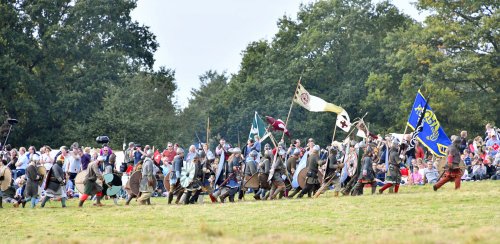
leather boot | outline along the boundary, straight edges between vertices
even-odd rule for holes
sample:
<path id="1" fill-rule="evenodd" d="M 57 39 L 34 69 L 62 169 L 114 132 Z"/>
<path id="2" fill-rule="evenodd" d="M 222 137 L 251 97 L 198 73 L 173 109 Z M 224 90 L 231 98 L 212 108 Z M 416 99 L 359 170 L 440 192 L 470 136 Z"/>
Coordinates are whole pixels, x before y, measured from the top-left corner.
<path id="1" fill-rule="evenodd" d="M 133 196 L 129 196 L 129 197 L 126 202 L 125 205 L 129 205 L 131 201 L 134 197 Z"/>
<path id="2" fill-rule="evenodd" d="M 229 192 L 226 193 L 219 196 L 221 202 L 224 203 L 225 199 L 229 196 Z"/>
<path id="3" fill-rule="evenodd" d="M 278 189 L 274 191 L 270 198 L 272 200 L 276 199 L 276 197 L 280 194 L 281 194 L 284 189 L 282 188 L 278 188 Z"/>
<path id="4" fill-rule="evenodd" d="M 168 196 L 168 204 L 171 204 L 172 201 L 174 196 L 172 192 L 170 192 Z"/>
<path id="5" fill-rule="evenodd" d="M 1 196 L 0 199 L 0 208 L 3 208 L 3 200 Z"/>
<path id="6" fill-rule="evenodd" d="M 98 206 L 100 207 L 104 205 L 101 203 L 101 198 L 103 197 L 97 196 L 96 199 L 96 203 L 93 205 Z"/>
<path id="7" fill-rule="evenodd" d="M 295 188 L 293 192 L 287 196 L 289 197 L 288 198 L 292 199 L 290 198 L 292 198 L 300 192 L 302 190 L 299 188 Z"/>
<path id="8" fill-rule="evenodd" d="M 78 206 L 80 208 L 82 208 L 85 201 L 84 200 L 80 200 Z"/>
<path id="9" fill-rule="evenodd" d="M 147 205 L 151 205 L 151 199 L 150 198 L 146 200 Z"/>
<path id="10" fill-rule="evenodd" d="M 198 200 L 201 193 L 201 190 L 197 190 L 194 194 L 192 198 L 189 201 L 190 204 L 195 204 Z"/>
<path id="11" fill-rule="evenodd" d="M 26 202 L 26 200 L 22 200 L 22 208 L 25 208 Z"/>
<path id="12" fill-rule="evenodd" d="M 46 203 L 49 199 L 48 195 L 47 197 L 46 195 L 43 199 L 41 204 L 41 208 L 45 208 L 44 207 Z"/>
<path id="13" fill-rule="evenodd" d="M 339 197 L 339 192 L 338 191 L 334 191 L 334 197 Z"/>
<path id="14" fill-rule="evenodd" d="M 184 202 L 182 202 L 186 205 L 189 204 L 189 201 L 191 197 L 192 192 L 191 191 L 187 191 L 185 192 L 183 198 L 184 196 Z"/>
<path id="15" fill-rule="evenodd" d="M 177 194 L 177 198 L 176 199 L 175 204 L 178 204 L 180 201 L 183 195 L 183 192 L 181 192 Z"/>
<path id="16" fill-rule="evenodd" d="M 64 198 L 61 198 L 61 200 L 62 208 L 66 208 L 66 198 L 62 197 Z"/>

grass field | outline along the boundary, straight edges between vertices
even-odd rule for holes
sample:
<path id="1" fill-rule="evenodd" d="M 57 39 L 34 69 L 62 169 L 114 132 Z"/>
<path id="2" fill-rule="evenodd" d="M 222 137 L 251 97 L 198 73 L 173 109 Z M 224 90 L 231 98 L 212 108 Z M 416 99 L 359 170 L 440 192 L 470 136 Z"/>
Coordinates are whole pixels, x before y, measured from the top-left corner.
<path id="1" fill-rule="evenodd" d="M 422 243 L 500 243 L 500 181 L 464 182 L 460 191 L 454 191 L 452 184 L 448 184 L 437 192 L 432 191 L 431 186 L 401 187 L 399 195 L 371 195 L 334 198 L 331 192 L 317 199 L 285 200 L 257 202 L 248 194 L 247 201 L 238 203 L 191 205 L 166 205 L 166 198 L 154 198 L 152 206 L 140 206 L 135 202 L 130 206 L 113 206 L 112 201 L 105 201 L 106 207 L 94 207 L 88 201 L 82 210 L 77 208 L 77 200 L 71 200 L 67 209 L 60 208 L 60 202 L 49 202 L 45 209 L 13 208 L 7 204 L 0 211 L 1 236 L 0 243 L 28 242 L 33 243 L 80 243 L 151 243 L 161 242 L 198 243 L 202 242 L 235 243 L 239 242 L 274 243 Z"/>

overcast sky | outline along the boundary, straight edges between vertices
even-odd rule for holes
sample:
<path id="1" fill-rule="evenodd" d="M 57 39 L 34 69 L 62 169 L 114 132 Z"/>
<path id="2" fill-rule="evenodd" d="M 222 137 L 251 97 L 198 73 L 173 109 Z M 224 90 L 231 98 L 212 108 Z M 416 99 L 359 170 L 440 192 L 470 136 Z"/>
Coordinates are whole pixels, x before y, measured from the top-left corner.
<path id="1" fill-rule="evenodd" d="M 160 0 L 140 0 L 137 7 L 132 13 L 132 18 L 137 21 L 150 27 L 152 32 L 157 36 L 157 40 L 160 46 L 155 54 L 155 69 L 162 66 L 176 70 L 176 80 L 178 87 L 176 94 L 178 105 L 183 108 L 187 106 L 191 88 L 199 88 L 199 76 L 210 69 L 233 74 L 239 70 L 241 59 L 241 53 L 250 42 L 262 39 L 271 40 L 277 30 L 277 20 L 284 15 L 291 16 L 294 20 L 301 4 L 313 2 L 309 0 L 184 0 L 180 1 Z M 418 21 L 422 21 L 424 17 L 410 3 L 415 0 L 394 0 L 393 4 Z"/>

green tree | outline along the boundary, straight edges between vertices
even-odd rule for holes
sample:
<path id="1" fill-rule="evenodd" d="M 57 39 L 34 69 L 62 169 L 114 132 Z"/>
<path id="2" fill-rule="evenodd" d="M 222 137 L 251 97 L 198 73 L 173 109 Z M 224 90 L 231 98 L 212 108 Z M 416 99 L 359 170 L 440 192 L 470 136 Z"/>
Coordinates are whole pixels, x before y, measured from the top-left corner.
<path id="1" fill-rule="evenodd" d="M 0 6 L 0 90 L 2 91 L 1 106 L 20 121 L 12 141 L 18 144 L 36 144 L 49 143 L 55 145 L 70 143 L 64 135 L 69 134 L 73 124 L 87 124 L 93 111 L 102 109 L 103 98 L 110 87 L 123 85 L 123 77 L 130 73 L 151 69 L 154 63 L 153 54 L 158 45 L 149 28 L 131 20 L 130 13 L 136 6 L 136 1 L 122 0 L 103 1 L 91 0 L 80 0 L 26 1 L 1 1 Z"/>
<path id="2" fill-rule="evenodd" d="M 458 134 L 463 128 L 474 134 L 482 134 L 484 124 L 491 122 L 499 123 L 498 95 L 500 91 L 499 75 L 500 61 L 498 48 L 500 23 L 499 5 L 497 1 L 469 1 L 465 4 L 454 1 L 429 1 L 421 0 L 417 6 L 432 13 L 425 21 L 425 25 L 417 24 L 407 29 L 402 29 L 386 37 L 384 50 L 385 64 L 381 69 L 372 73 L 366 84 L 370 93 L 363 104 L 366 109 L 373 110 L 380 104 L 381 112 L 373 121 L 383 126 L 388 121 L 392 122 L 389 129 L 399 131 L 403 128 L 417 90 L 421 88 L 425 95 L 431 95 L 431 105 L 448 134 Z"/>

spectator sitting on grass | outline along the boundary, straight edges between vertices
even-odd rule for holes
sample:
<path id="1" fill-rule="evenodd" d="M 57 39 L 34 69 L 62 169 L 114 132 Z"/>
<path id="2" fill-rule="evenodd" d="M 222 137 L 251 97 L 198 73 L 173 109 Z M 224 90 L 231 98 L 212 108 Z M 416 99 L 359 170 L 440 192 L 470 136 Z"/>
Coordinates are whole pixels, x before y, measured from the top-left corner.
<path id="1" fill-rule="evenodd" d="M 428 162 L 427 168 L 425 170 L 424 168 L 423 181 L 425 183 L 433 184 L 437 183 L 437 181 L 439 177 L 439 173 L 437 169 L 435 168 L 431 162 Z"/>
<path id="2" fill-rule="evenodd" d="M 479 158 L 475 165 L 473 167 L 473 174 L 472 179 L 476 181 L 484 179 L 484 178 L 486 175 L 486 169 L 483 163 L 483 162 L 482 158 Z"/>
<path id="3" fill-rule="evenodd" d="M 412 184 L 417 185 L 423 185 L 423 181 L 422 176 L 419 172 L 419 166 L 414 166 L 413 174 L 412 172 L 411 175 L 411 180 Z"/>

